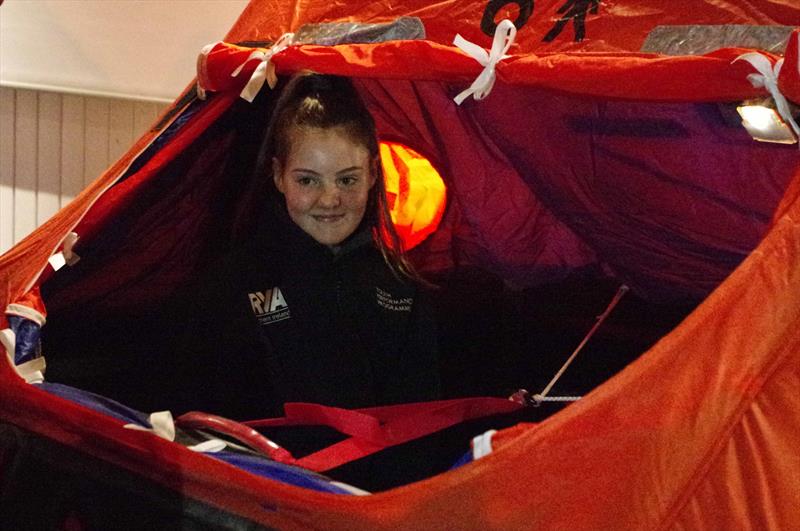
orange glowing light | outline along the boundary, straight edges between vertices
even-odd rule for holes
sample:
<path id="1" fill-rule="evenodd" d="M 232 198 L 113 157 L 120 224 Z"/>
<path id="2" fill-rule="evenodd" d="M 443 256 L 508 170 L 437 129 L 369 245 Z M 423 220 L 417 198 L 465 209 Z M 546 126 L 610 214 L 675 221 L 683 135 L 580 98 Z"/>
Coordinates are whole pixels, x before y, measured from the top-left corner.
<path id="1" fill-rule="evenodd" d="M 405 249 L 408 250 L 416 246 L 437 229 L 446 205 L 446 187 L 440 175 L 427 159 L 415 151 L 399 143 L 380 142 L 380 152 L 387 195 L 392 221 Z"/>

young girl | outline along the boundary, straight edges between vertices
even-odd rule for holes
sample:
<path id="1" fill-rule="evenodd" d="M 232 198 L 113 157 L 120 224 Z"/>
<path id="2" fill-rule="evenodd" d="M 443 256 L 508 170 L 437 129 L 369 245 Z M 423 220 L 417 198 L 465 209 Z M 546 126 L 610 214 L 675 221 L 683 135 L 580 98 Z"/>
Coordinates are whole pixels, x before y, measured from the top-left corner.
<path id="1" fill-rule="evenodd" d="M 374 122 L 351 83 L 345 78 L 305 73 L 290 80 L 275 106 L 257 165 L 274 187 L 265 204 L 271 221 L 250 242 L 212 270 L 198 290 L 199 319 L 191 326 L 192 343 L 186 355 L 204 383 L 201 397 L 183 397 L 191 407 L 241 420 L 281 415 L 284 402 L 301 401 L 350 408 L 438 399 L 439 385 L 435 329 L 389 218 Z"/>

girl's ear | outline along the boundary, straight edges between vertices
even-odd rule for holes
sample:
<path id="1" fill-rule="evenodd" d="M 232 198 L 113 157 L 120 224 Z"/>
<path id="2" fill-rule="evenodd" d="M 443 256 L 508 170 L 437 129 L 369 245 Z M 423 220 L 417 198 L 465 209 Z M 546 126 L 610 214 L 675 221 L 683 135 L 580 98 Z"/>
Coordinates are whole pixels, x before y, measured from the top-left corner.
<path id="1" fill-rule="evenodd" d="M 282 166 L 279 160 L 274 156 L 272 160 L 273 178 L 277 190 L 282 193 L 285 193 L 284 181 L 282 171 Z"/>

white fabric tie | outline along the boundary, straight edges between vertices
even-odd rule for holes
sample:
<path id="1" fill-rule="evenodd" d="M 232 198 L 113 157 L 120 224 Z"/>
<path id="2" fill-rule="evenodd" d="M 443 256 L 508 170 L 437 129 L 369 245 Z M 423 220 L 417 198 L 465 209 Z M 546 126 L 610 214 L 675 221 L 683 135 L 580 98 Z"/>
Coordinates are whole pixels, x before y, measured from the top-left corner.
<path id="1" fill-rule="evenodd" d="M 57 271 L 65 265 L 74 265 L 80 258 L 77 254 L 73 253 L 72 249 L 79 238 L 76 232 L 70 232 L 65 238 L 63 242 L 63 246 L 61 251 L 51 256 L 48 260 L 54 271 Z"/>
<path id="2" fill-rule="evenodd" d="M 8 315 L 15 315 L 34 322 L 41 327 L 46 324 L 46 317 L 38 311 L 23 304 L 12 303 L 7 306 L 5 313 Z"/>
<path id="3" fill-rule="evenodd" d="M 458 33 L 454 39 L 453 44 L 479 62 L 485 68 L 468 89 L 464 90 L 453 99 L 459 105 L 471 94 L 476 101 L 484 98 L 491 92 L 496 78 L 495 67 L 499 61 L 508 57 L 506 53 L 513 43 L 516 35 L 516 28 L 510 20 L 506 19 L 497 25 L 492 46 L 489 53 L 483 48 L 465 39 Z"/>
<path id="4" fill-rule="evenodd" d="M 137 424 L 128 424 L 124 425 L 124 428 L 150 432 L 160 437 L 169 441 L 174 441 L 175 439 L 176 431 L 174 421 L 170 411 L 162 411 L 158 412 L 155 412 L 150 415 L 148 420 L 152 427 L 148 429 Z"/>
<path id="5" fill-rule="evenodd" d="M 228 446 L 226 442 L 219 439 L 211 439 L 200 443 L 193 445 L 187 447 L 188 449 L 196 452 L 205 453 L 217 453 L 223 450 Z"/>
<path id="6" fill-rule="evenodd" d="M 251 103 L 263 86 L 265 81 L 269 84 L 270 88 L 274 88 L 277 82 L 277 78 L 274 71 L 274 66 L 271 62 L 272 57 L 292 44 L 294 33 L 286 33 L 280 37 L 276 43 L 266 52 L 258 50 L 251 53 L 248 57 L 231 75 L 231 77 L 237 77 L 247 63 L 254 59 L 259 59 L 260 63 L 253 72 L 249 80 L 240 94 L 242 98 Z"/>
<path id="7" fill-rule="evenodd" d="M 767 89 L 774 100 L 778 113 L 785 122 L 790 125 L 796 136 L 800 137 L 800 128 L 794 119 L 788 101 L 778 88 L 778 78 L 784 62 L 783 58 L 779 59 L 773 66 L 770 61 L 765 55 L 755 52 L 751 52 L 738 56 L 734 61 L 743 60 L 748 62 L 759 72 L 758 74 L 752 73 L 747 76 L 754 87 L 763 87 Z"/>
<path id="8" fill-rule="evenodd" d="M 197 65 L 198 73 L 196 85 L 196 93 L 199 99 L 205 101 L 207 96 L 205 88 L 200 84 L 200 72 L 201 68 L 205 68 L 205 62 L 208 56 L 214 48 L 216 46 L 222 43 L 222 40 L 205 45 L 201 50 L 198 58 Z"/>
<path id="9" fill-rule="evenodd" d="M 42 383 L 44 380 L 44 374 L 46 367 L 45 359 L 43 356 L 18 365 L 15 363 L 15 356 L 16 338 L 14 333 L 10 328 L 0 330 L 0 347 L 5 349 L 9 364 L 16 372 L 16 373 L 28 383 Z"/>
<path id="10" fill-rule="evenodd" d="M 44 375 L 46 368 L 46 362 L 44 357 L 40 357 L 15 366 L 14 367 L 18 375 L 24 379 L 28 384 L 36 384 L 44 382 Z"/>
<path id="11" fill-rule="evenodd" d="M 490 430 L 473 438 L 472 442 L 473 456 L 473 460 L 477 460 L 488 455 L 493 451 L 492 444 L 492 437 L 498 431 L 494 430 Z"/>

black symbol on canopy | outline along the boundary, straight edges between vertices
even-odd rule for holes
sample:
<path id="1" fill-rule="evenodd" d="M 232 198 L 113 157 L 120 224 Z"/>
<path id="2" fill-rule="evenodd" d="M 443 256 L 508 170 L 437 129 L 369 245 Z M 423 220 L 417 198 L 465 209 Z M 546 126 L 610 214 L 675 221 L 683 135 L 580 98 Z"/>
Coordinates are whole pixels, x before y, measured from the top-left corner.
<path id="1" fill-rule="evenodd" d="M 574 41 L 579 42 L 583 40 L 585 36 L 585 20 L 588 13 L 597 14 L 598 12 L 600 0 L 567 0 L 557 12 L 563 16 L 554 24 L 552 29 L 547 33 L 543 39 L 544 42 L 551 42 L 559 35 L 570 20 L 572 19 L 575 33 Z"/>
<path id="2" fill-rule="evenodd" d="M 512 1 L 504 0 L 490 0 L 485 9 L 481 22 L 481 28 L 484 33 L 490 36 L 494 36 L 497 26 L 494 19 L 498 12 L 504 7 L 509 4 L 516 4 L 519 8 L 519 14 L 514 23 L 517 30 L 521 29 L 528 20 L 532 13 L 534 8 L 534 0 L 516 0 Z"/>

